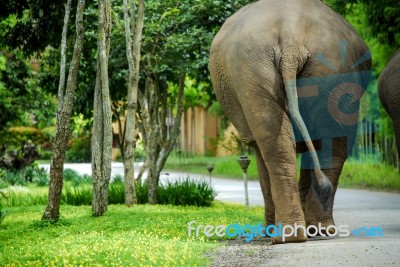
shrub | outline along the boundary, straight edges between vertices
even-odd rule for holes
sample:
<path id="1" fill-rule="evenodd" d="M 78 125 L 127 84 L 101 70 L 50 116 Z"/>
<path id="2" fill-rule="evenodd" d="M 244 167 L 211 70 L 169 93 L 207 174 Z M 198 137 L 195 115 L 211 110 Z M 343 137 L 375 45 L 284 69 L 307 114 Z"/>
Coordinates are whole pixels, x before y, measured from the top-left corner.
<path id="1" fill-rule="evenodd" d="M 111 179 L 111 183 L 123 183 L 124 179 L 125 178 L 121 175 L 117 174 Z"/>
<path id="2" fill-rule="evenodd" d="M 62 199 L 62 203 L 65 204 L 77 206 L 84 205 L 91 205 L 92 203 L 92 192 L 93 192 L 91 187 L 77 186 L 66 186 L 64 192 L 63 190 Z"/>
<path id="3" fill-rule="evenodd" d="M 32 166 L 28 166 L 24 168 L 24 176 L 26 181 L 28 182 L 32 182 L 36 174 L 37 166 L 36 166 L 30 165 Z"/>
<path id="4" fill-rule="evenodd" d="M 17 127 L 10 127 L 5 134 L 5 136 L 3 142 L 9 146 L 15 146 L 19 147 L 22 144 L 27 142 L 31 142 L 35 144 L 40 144 L 46 142 L 46 136 L 42 134 L 42 133 L 39 129 L 32 127 L 19 126 Z"/>
<path id="5" fill-rule="evenodd" d="M 40 159 L 45 160 L 50 160 L 52 156 L 52 151 L 50 150 L 45 150 L 43 149 L 39 151 L 39 153 Z"/>
<path id="6" fill-rule="evenodd" d="M 93 183 L 93 179 L 91 175 L 85 174 L 81 176 L 81 181 L 84 183 L 92 184 Z"/>
<path id="7" fill-rule="evenodd" d="M 0 189 L 4 189 L 10 186 L 6 181 L 2 180 L 0 180 Z"/>
<path id="8" fill-rule="evenodd" d="M 124 186 L 123 182 L 114 182 L 109 185 L 109 193 L 108 198 L 109 204 L 121 204 L 125 203 L 125 197 Z"/>
<path id="9" fill-rule="evenodd" d="M 0 201 L 0 225 L 4 219 L 6 215 L 6 211 L 4 209 L 3 211 L 2 201 Z M 5 193 L 0 191 L 0 200 L 5 199 L 6 197 Z"/>
<path id="10" fill-rule="evenodd" d="M 173 182 L 169 182 L 164 185 L 160 184 L 157 196 L 160 204 L 165 204 L 187 206 L 210 206 L 216 194 L 206 181 L 201 182 L 193 181 L 188 178 L 185 180 L 180 180 Z M 28 190 L 24 187 L 17 187 L 7 191 L 7 199 L 0 199 L 0 203 L 10 207 L 21 206 L 44 205 L 47 203 L 47 194 L 42 193 L 36 194 L 32 194 L 27 191 L 25 192 L 19 191 L 22 189 Z M 61 200 L 63 204 L 78 206 L 81 205 L 91 205 L 93 190 L 91 185 L 85 184 L 76 185 L 66 184 L 63 191 Z M 123 181 L 118 180 L 109 184 L 109 194 L 108 198 L 109 204 L 124 204 L 125 200 Z M 139 205 L 148 203 L 148 184 L 136 184 L 136 193 Z M 66 169 L 71 177 L 75 177 L 72 171 Z"/>
<path id="11" fill-rule="evenodd" d="M 91 149 L 90 138 L 88 137 L 81 137 L 73 140 L 71 145 L 66 153 L 66 161 L 73 162 L 90 162 L 91 160 Z"/>
<path id="12" fill-rule="evenodd" d="M 188 178 L 184 180 L 178 180 L 174 182 L 169 182 L 165 185 L 161 185 L 158 191 L 158 200 L 160 204 L 168 204 L 180 206 L 182 205 L 203 206 L 210 206 L 216 195 L 216 193 L 209 184 L 208 182 L 204 181 L 199 182 Z"/>
<path id="13" fill-rule="evenodd" d="M 143 142 L 137 142 L 136 145 L 134 152 L 134 157 L 135 161 L 144 161 L 146 158 L 146 152 L 144 147 Z"/>
<path id="14" fill-rule="evenodd" d="M 66 168 L 68 169 L 64 169 L 63 174 L 64 180 L 70 182 L 75 186 L 76 186 L 82 183 L 82 178 L 80 174 L 76 171 L 72 169 Z"/>
<path id="15" fill-rule="evenodd" d="M 136 183 L 136 188 L 135 186 L 136 192 L 137 200 L 139 204 L 144 204 L 148 203 L 148 185 L 147 183 L 143 184 L 139 183 Z"/>
<path id="16" fill-rule="evenodd" d="M 49 183 L 49 175 L 46 169 L 44 168 L 36 168 L 33 180 L 34 184 L 35 183 L 39 186 L 47 186 Z"/>
<path id="17" fill-rule="evenodd" d="M 23 170 L 25 169 L 17 171 L 15 170 L 6 171 L 4 175 L 3 176 L 3 180 L 9 184 L 13 186 L 16 185 L 26 185 L 25 170 Z"/>

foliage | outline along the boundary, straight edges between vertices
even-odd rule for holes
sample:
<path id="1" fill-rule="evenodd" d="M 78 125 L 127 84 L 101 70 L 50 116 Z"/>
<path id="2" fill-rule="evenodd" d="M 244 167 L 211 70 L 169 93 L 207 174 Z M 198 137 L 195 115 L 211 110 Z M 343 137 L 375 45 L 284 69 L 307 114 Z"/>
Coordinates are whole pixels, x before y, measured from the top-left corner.
<path id="1" fill-rule="evenodd" d="M 1 1 L 0 10 L 0 20 L 8 20 L 9 23 L 3 23 L 0 32 L 1 32 L 0 39 L 2 44 L 14 48 L 22 48 L 27 55 L 31 55 L 35 52 L 43 51 L 45 47 L 51 45 L 55 47 L 60 44 L 64 13 L 64 7 L 65 1 L 42 1 L 24 0 L 20 1 L 7 0 Z M 75 1 L 73 1 L 75 6 Z"/>
<path id="2" fill-rule="evenodd" d="M 160 186 L 158 193 L 159 204 L 170 205 L 177 205 L 210 206 L 216 196 L 216 192 L 205 181 L 199 182 L 192 180 L 188 178 L 185 180 L 181 180 L 173 182 L 168 182 Z M 63 204 L 78 206 L 83 205 L 92 205 L 93 191 L 90 180 L 80 175 L 71 169 L 64 169 L 64 177 L 66 184 L 63 191 L 61 200 Z M 36 193 L 28 188 L 20 190 L 7 190 L 9 197 L 7 200 L 0 201 L 0 204 L 10 207 L 36 205 L 43 205 L 47 204 L 47 192 L 39 189 Z M 113 181 L 109 185 L 109 191 L 108 198 L 109 204 L 124 204 L 125 200 L 124 191 L 124 183 L 118 177 L 114 177 Z M 148 203 L 148 185 L 137 184 L 136 188 L 136 192 L 139 204 L 144 204 Z"/>
<path id="3" fill-rule="evenodd" d="M 11 170 L 7 171 L 3 174 L 2 178 L 4 181 L 12 186 L 17 185 L 26 185 L 27 181 L 25 176 L 26 172 L 26 170 L 22 169 L 24 170 Z"/>
<path id="4" fill-rule="evenodd" d="M 11 186 L 20 185 L 27 185 L 28 182 L 31 182 L 39 186 L 44 186 L 48 185 L 49 179 L 49 174 L 45 168 L 40 168 L 35 164 L 20 170 L 10 170 L 0 169 L 0 183 L 4 183 L 0 188 L 6 188 L 11 185 Z"/>
<path id="5" fill-rule="evenodd" d="M 187 223 L 194 219 L 199 224 L 228 225 L 232 223 L 249 224 L 256 224 L 263 221 L 263 208 L 257 207 L 247 210 L 243 207 L 218 203 L 209 208 L 197 207 L 186 207 L 151 205 L 139 205 L 129 209 L 124 205 L 110 205 L 108 212 L 102 217 L 93 219 L 87 206 L 78 207 L 62 206 L 63 216 L 57 224 L 44 224 L 38 222 L 43 209 L 42 205 L 20 208 L 10 208 L 8 217 L 3 223 L 0 233 L 0 246 L 2 250 L 0 261 L 3 265 L 25 266 L 30 265 L 49 266 L 53 264 L 57 266 L 71 265 L 86 266 L 209 266 L 210 258 L 205 255 L 224 243 L 207 240 L 203 236 L 187 238 Z"/>
<path id="6" fill-rule="evenodd" d="M 9 51 L 0 47 L 0 110 L 2 110 L 0 117 L 0 131 L 4 131 L 7 126 L 12 126 L 17 124 L 26 126 L 31 125 L 35 126 L 44 121 L 48 121 L 49 115 L 53 115 L 55 111 L 55 103 L 53 98 L 42 90 L 37 83 L 37 76 L 35 70 L 35 60 L 29 61 L 23 57 L 20 51 Z M 1 137 L 4 138 L 4 132 Z"/>
<path id="7" fill-rule="evenodd" d="M 90 129 L 89 128 L 92 124 L 92 118 L 90 119 L 85 119 L 83 114 L 81 113 L 77 114 L 75 113 L 73 117 L 72 115 L 72 133 L 75 138 L 78 137 L 82 137 L 89 134 L 90 133 Z"/>
<path id="8" fill-rule="evenodd" d="M 3 206 L 1 202 L 0 200 L 0 225 L 4 219 L 6 215 L 6 211 L 4 209 L 3 211 Z M 6 194 L 4 192 L 0 191 L 0 199 L 3 198 L 7 198 Z"/>
<path id="9" fill-rule="evenodd" d="M 124 179 L 123 175 L 116 174 L 113 178 L 112 177 L 111 183 L 123 183 Z"/>
<path id="10" fill-rule="evenodd" d="M 16 127 L 11 127 L 7 129 L 4 133 L 6 135 L 2 138 L 3 140 L 2 141 L 9 146 L 13 146 L 17 147 L 21 146 L 21 144 L 28 142 L 32 143 L 36 145 L 44 143 L 49 141 L 42 132 L 38 129 L 34 127 L 30 126 L 14 126 Z"/>
<path id="11" fill-rule="evenodd" d="M 350 160 L 350 161 L 345 163 L 339 182 L 341 187 L 348 187 L 365 188 L 379 190 L 393 190 L 400 191 L 400 183 L 399 174 L 395 168 L 386 164 L 382 164 L 363 162 L 355 162 Z"/>
<path id="12" fill-rule="evenodd" d="M 160 188 L 158 192 L 158 199 L 160 204 L 184 205 L 203 206 L 207 207 L 211 205 L 216 195 L 216 193 L 211 187 L 208 182 L 204 181 L 199 182 L 191 179 L 189 177 L 184 180 L 178 180 L 173 182 L 169 182 L 165 185 Z"/>
<path id="13" fill-rule="evenodd" d="M 63 175 L 64 181 L 69 182 L 70 182 L 74 185 L 79 185 L 81 182 L 81 176 L 76 170 L 68 168 L 67 168 L 63 170 Z"/>
<path id="14" fill-rule="evenodd" d="M 327 2 L 340 13 L 345 14 L 351 14 L 352 10 L 360 8 L 365 16 L 366 20 L 364 26 L 370 29 L 372 35 L 382 43 L 386 43 L 392 46 L 398 46 L 400 43 L 400 7 L 397 0 L 383 0 L 379 1 L 361 0 L 327 0 Z"/>
<path id="15" fill-rule="evenodd" d="M 87 186 L 65 186 L 62 196 L 61 200 L 64 204 L 77 206 L 84 205 L 91 205 L 92 201 L 93 194 L 92 192 L 92 188 Z"/>
<path id="16" fill-rule="evenodd" d="M 214 165 L 214 169 L 212 173 L 213 176 L 229 178 L 240 179 L 243 177 L 243 173 L 237 161 L 239 159 L 239 155 L 228 156 L 220 157 L 210 157 L 190 155 L 178 155 L 174 153 L 168 159 L 166 164 L 165 169 L 186 172 L 202 174 L 208 177 L 209 174 L 206 168 L 207 165 L 212 164 Z M 248 170 L 248 178 L 252 180 L 258 179 L 258 175 L 255 156 L 253 155 L 247 155 L 251 161 Z"/>
<path id="17" fill-rule="evenodd" d="M 364 188 L 379 190 L 400 191 L 400 183 L 398 171 L 392 166 L 374 161 L 368 161 L 365 159 L 358 161 L 350 157 L 345 164 L 339 179 L 341 187 Z M 218 177 L 223 177 L 233 179 L 242 179 L 242 171 L 237 162 L 238 156 L 214 157 L 188 156 L 182 155 L 180 159 L 178 155 L 172 154 L 168 160 L 165 168 L 169 170 L 202 174 L 208 178 L 208 173 L 205 167 L 209 164 L 214 164 L 214 169 L 211 175 Z M 254 155 L 247 155 L 251 161 L 248 170 L 248 176 L 250 180 L 258 180 L 258 174 L 256 164 L 256 160 Z M 298 156 L 298 164 L 300 158 Z"/>
<path id="18" fill-rule="evenodd" d="M 90 162 L 91 160 L 91 144 L 90 139 L 88 136 L 85 136 L 73 139 L 72 138 L 71 144 L 69 148 L 66 153 L 66 161 L 71 162 Z"/>
<path id="19" fill-rule="evenodd" d="M 184 83 L 184 89 L 183 106 L 185 110 L 191 107 L 200 106 L 204 107 L 208 107 L 210 103 L 210 94 L 207 89 L 210 88 L 210 83 L 203 81 L 199 82 L 194 78 L 189 77 L 191 76 L 186 76 Z M 168 88 L 170 96 L 168 100 L 173 107 L 175 101 L 178 97 L 178 85 L 168 81 Z"/>
<path id="20" fill-rule="evenodd" d="M 49 183 L 49 175 L 46 169 L 44 168 L 36 168 L 34 173 L 33 175 L 32 182 L 33 182 L 39 186 L 47 186 Z"/>
<path id="21" fill-rule="evenodd" d="M 75 186 L 79 185 L 84 182 L 81 175 L 78 172 L 73 169 L 67 168 L 68 169 L 64 169 L 63 174 L 64 180 L 68 182 L 70 182 Z"/>

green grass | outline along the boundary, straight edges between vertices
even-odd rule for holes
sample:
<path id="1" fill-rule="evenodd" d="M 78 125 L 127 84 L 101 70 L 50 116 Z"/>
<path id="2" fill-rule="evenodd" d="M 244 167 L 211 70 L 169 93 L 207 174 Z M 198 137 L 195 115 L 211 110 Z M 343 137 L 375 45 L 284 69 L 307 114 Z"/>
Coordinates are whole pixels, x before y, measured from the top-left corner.
<path id="1" fill-rule="evenodd" d="M 207 166 L 211 164 L 214 165 L 214 169 L 211 174 L 219 177 L 228 178 L 241 179 L 243 175 L 242 169 L 240 167 L 237 161 L 239 156 L 210 157 L 194 156 L 181 156 L 180 160 L 176 154 L 172 154 L 168 159 L 164 169 L 178 171 L 201 174 L 208 175 Z M 248 178 L 252 180 L 258 179 L 257 167 L 255 157 L 254 155 L 249 155 L 249 159 L 251 160 L 250 164 L 248 168 Z"/>
<path id="2" fill-rule="evenodd" d="M 157 193 L 158 204 L 164 204 L 179 205 L 184 206 L 188 205 L 199 206 L 210 206 L 214 200 L 216 193 L 209 185 L 207 181 L 195 181 L 187 179 L 183 179 L 177 181 L 169 182 L 165 184 L 160 184 Z M 43 187 L 33 184 L 29 184 L 26 186 L 12 186 L 1 189 L 2 196 L 0 199 L 0 207 L 14 207 L 38 205 L 47 205 L 48 187 Z M 86 182 L 75 186 L 76 180 L 65 181 L 62 193 L 61 200 L 61 204 L 78 206 L 81 205 L 91 205 L 93 192 L 92 185 Z M 120 181 L 114 181 L 109 185 L 108 198 L 109 204 L 123 204 L 125 201 L 124 184 Z M 139 205 L 148 203 L 148 185 L 136 185 L 136 193 Z"/>
<path id="3" fill-rule="evenodd" d="M 354 188 L 361 188 L 378 190 L 389 191 L 400 191 L 400 173 L 393 167 L 385 164 L 367 163 L 362 164 L 353 162 L 351 161 L 346 162 L 343 169 L 339 182 L 339 187 Z"/>
<path id="4" fill-rule="evenodd" d="M 44 210 L 44 206 L 39 206 L 8 208 L 8 214 L 0 226 L 0 261 L 2 266 L 173 266 L 204 266 L 210 263 L 210 259 L 205 254 L 222 245 L 216 238 L 208 240 L 203 237 L 187 237 L 187 223 L 195 219 L 197 224 L 228 225 L 236 222 L 242 224 L 255 224 L 263 221 L 263 209 L 259 207 L 247 210 L 242 206 L 238 206 L 216 203 L 211 208 L 152 205 L 139 205 L 129 208 L 123 205 L 110 205 L 108 211 L 104 216 L 96 218 L 92 217 L 90 206 L 61 206 L 62 219 L 54 224 L 41 223 L 40 218 Z"/>
<path id="5" fill-rule="evenodd" d="M 362 162 L 351 159 L 348 159 L 345 164 L 339 182 L 339 187 L 352 188 L 369 189 L 391 191 L 400 191 L 400 172 L 393 167 L 382 163 L 376 163 L 377 159 L 366 159 Z M 196 156 L 184 157 L 182 156 L 180 160 L 176 155 L 172 155 L 168 160 L 164 169 L 209 175 L 206 166 L 213 163 L 215 167 L 212 175 L 217 177 L 237 179 L 242 179 L 242 171 L 237 162 L 238 156 L 229 156 L 217 158 L 213 157 L 204 157 Z M 248 173 L 249 179 L 254 180 L 258 180 L 258 175 L 256 165 L 256 161 L 254 155 L 249 155 L 251 162 L 249 166 Z M 298 168 L 299 166 L 299 156 L 298 158 Z"/>

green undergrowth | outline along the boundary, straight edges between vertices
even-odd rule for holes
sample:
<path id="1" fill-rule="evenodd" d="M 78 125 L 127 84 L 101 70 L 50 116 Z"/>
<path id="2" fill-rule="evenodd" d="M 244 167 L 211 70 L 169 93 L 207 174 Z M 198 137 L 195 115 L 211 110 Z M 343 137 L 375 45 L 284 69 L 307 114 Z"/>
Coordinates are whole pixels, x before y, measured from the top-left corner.
<path id="1" fill-rule="evenodd" d="M 213 165 L 214 169 L 211 175 L 225 178 L 229 178 L 238 179 L 243 177 L 243 173 L 237 161 L 241 157 L 239 156 L 209 157 L 195 156 L 179 156 L 173 153 L 168 159 L 166 165 L 163 169 L 208 175 L 209 174 L 206 166 Z M 255 157 L 254 155 L 248 155 L 249 159 L 251 160 L 248 169 L 248 178 L 251 180 L 258 180 L 258 175 Z"/>
<path id="2" fill-rule="evenodd" d="M 339 182 L 339 187 L 391 191 L 400 191 L 400 172 L 392 166 L 382 163 L 380 163 L 376 160 L 365 160 L 362 162 L 351 158 L 346 161 Z M 204 157 L 198 156 L 182 157 L 180 158 L 173 154 L 168 160 L 165 168 L 171 171 L 182 171 L 190 173 L 195 173 L 209 175 L 206 166 L 213 163 L 214 167 L 213 176 L 224 178 L 238 179 L 242 179 L 242 171 L 237 162 L 238 156 L 229 156 L 216 158 L 214 157 Z M 250 163 L 248 171 L 248 177 L 252 180 L 258 180 L 258 175 L 256 165 L 256 161 L 254 155 L 249 155 Z M 298 155 L 298 166 L 299 168 L 300 158 Z"/>
<path id="3" fill-rule="evenodd" d="M 229 205 L 218 202 L 210 207 L 205 207 L 158 205 L 136 205 L 129 208 L 123 205 L 110 205 L 108 210 L 104 216 L 95 218 L 91 216 L 91 206 L 76 206 L 62 205 L 61 210 L 62 218 L 56 223 L 52 224 L 40 221 L 45 206 L 36 206 L 8 208 L 8 215 L 0 226 L 0 262 L 2 266 L 204 266 L 210 264 L 211 258 L 206 256 L 217 247 L 223 245 L 214 238 L 208 239 L 203 236 L 188 238 L 187 223 L 195 219 L 197 224 L 228 225 L 233 223 L 248 224 L 255 224 L 263 221 L 263 208 L 257 207 L 246 210 L 243 206 Z"/>
<path id="4" fill-rule="evenodd" d="M 345 163 L 339 182 L 339 187 L 354 188 L 359 188 L 376 190 L 391 191 L 396 191 L 400 192 L 400 172 L 393 167 L 385 164 L 370 163 L 366 163 L 362 164 L 353 162 L 351 160 Z"/>

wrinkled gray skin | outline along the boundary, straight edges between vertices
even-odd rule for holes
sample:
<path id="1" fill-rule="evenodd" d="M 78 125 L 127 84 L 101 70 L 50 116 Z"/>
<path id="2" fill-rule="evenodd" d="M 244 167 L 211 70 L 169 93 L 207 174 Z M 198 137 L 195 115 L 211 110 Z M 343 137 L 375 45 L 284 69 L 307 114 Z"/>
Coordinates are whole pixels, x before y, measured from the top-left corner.
<path id="1" fill-rule="evenodd" d="M 379 77 L 378 86 L 378 93 L 380 101 L 392 120 L 394 125 L 395 135 L 396 137 L 397 151 L 400 158 L 400 48 L 391 59 Z"/>
<path id="2" fill-rule="evenodd" d="M 256 154 L 259 176 L 266 207 L 265 218 L 267 225 L 281 223 L 285 225 L 301 224 L 305 226 L 322 224 L 322 226 L 334 225 L 332 213 L 333 202 L 340 174 L 347 155 L 348 132 L 345 138 L 332 138 L 332 153 L 322 154 L 318 158 L 310 138 L 310 130 L 331 139 L 329 125 L 323 125 L 324 117 L 308 123 L 312 130 L 307 128 L 299 111 L 296 78 L 318 77 L 370 69 L 371 61 L 367 60 L 355 67 L 352 65 L 370 50 L 346 21 L 319 0 L 265 0 L 253 3 L 241 9 L 226 21 L 214 39 L 211 48 L 209 67 L 215 92 L 224 112 L 239 132 L 243 141 L 254 148 Z M 314 169 L 302 169 L 298 185 L 296 181 L 296 142 L 294 138 L 291 120 L 300 131 L 310 153 Z M 351 116 L 336 114 L 342 120 L 350 120 L 349 124 L 357 124 L 358 110 Z M 286 238 L 285 242 L 302 242 L 308 239 L 300 230 L 297 237 Z M 318 114 L 320 110 L 327 110 L 326 106 L 316 105 L 307 107 L 309 114 Z M 342 55 L 338 45 L 343 40 L 347 43 L 345 61 L 341 61 Z M 332 159 L 332 166 L 322 170 L 319 163 L 328 158 Z M 319 53 L 331 62 L 330 67 L 317 59 Z M 282 238 L 274 237 L 273 243 L 282 243 Z M 354 138 L 356 126 L 350 134 L 350 139 Z M 340 93 L 346 94 L 346 88 L 339 88 Z M 355 104 L 353 100 L 349 105 Z"/>

